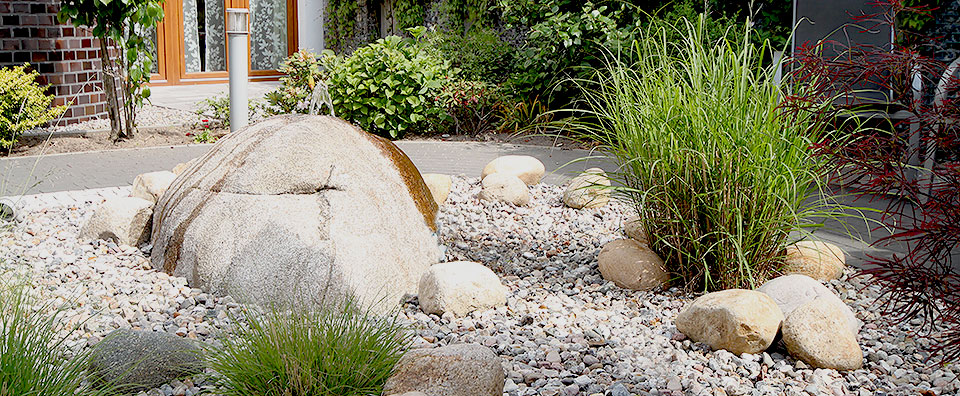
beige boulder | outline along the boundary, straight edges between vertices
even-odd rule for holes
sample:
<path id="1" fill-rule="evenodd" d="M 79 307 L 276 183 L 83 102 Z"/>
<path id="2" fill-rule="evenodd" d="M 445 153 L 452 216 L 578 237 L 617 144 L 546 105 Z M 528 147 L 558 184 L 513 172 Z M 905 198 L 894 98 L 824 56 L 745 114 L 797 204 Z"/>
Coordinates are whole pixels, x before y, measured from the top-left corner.
<path id="1" fill-rule="evenodd" d="M 163 194 L 172 183 L 177 176 L 174 172 L 164 171 L 153 172 L 141 174 L 135 178 L 131 192 L 131 196 L 154 202 L 158 201 Z"/>
<path id="2" fill-rule="evenodd" d="M 425 183 L 430 191 L 435 201 L 439 204 L 444 204 L 450 192 L 452 183 L 452 179 L 450 175 L 428 173 L 422 175 Z"/>
<path id="3" fill-rule="evenodd" d="M 349 295 L 381 313 L 396 308 L 403 294 L 415 294 L 421 275 L 442 257 L 435 234 L 437 205 L 411 160 L 390 141 L 371 135 L 342 120 L 333 117 L 310 115 L 282 115 L 266 119 L 220 138 L 203 157 L 173 183 L 157 204 L 154 222 L 151 260 L 155 269 L 186 278 L 189 285 L 217 294 L 230 294 L 252 303 L 333 303 Z"/>
<path id="4" fill-rule="evenodd" d="M 739 289 L 731 289 L 706 294 L 696 299 L 678 315 L 675 323 L 678 330 L 695 342 L 702 342 L 714 349 L 723 349 L 738 355 L 744 353 L 756 354 L 765 350 L 771 345 L 779 330 L 784 317 L 781 311 L 772 298 L 761 292 Z"/>
<path id="5" fill-rule="evenodd" d="M 479 263 L 462 261 L 434 264 L 422 277 L 419 283 L 419 290 L 418 297 L 421 308 L 425 313 L 441 315 L 447 311 L 457 316 L 463 316 L 473 311 L 486 309 L 505 304 L 507 290 L 493 271 Z"/>
<path id="6" fill-rule="evenodd" d="M 649 290 L 666 284 L 669 280 L 669 276 L 665 269 L 663 260 L 645 244 L 632 239 L 622 239 L 609 242 L 603 246 L 598 256 L 598 265 L 603 278 L 613 282 L 620 287 L 635 290 Z"/>
<path id="7" fill-rule="evenodd" d="M 755 290 L 768 294 L 777 304 L 785 316 L 789 316 L 791 312 L 800 306 L 818 298 L 835 303 L 844 311 L 844 315 L 847 319 L 848 327 L 854 334 L 858 333 L 862 323 L 856 317 L 853 311 L 836 295 L 819 281 L 808 276 L 799 274 L 792 274 L 778 277 L 766 282 Z"/>
<path id="8" fill-rule="evenodd" d="M 193 159 L 185 163 L 180 163 L 175 166 L 172 170 L 173 173 L 179 176 L 179 175 L 183 173 L 188 169 L 195 163 L 198 162 L 196 158 Z"/>
<path id="9" fill-rule="evenodd" d="M 625 220 L 623 224 L 623 231 L 627 237 L 642 243 L 648 243 L 648 236 L 639 217 L 633 216 Z"/>
<path id="10" fill-rule="evenodd" d="M 488 163 L 482 171 L 481 178 L 484 179 L 489 175 L 498 173 L 516 176 L 528 185 L 534 185 L 540 182 L 545 172 L 545 166 L 541 161 L 531 156 L 519 155 L 509 155 L 499 157 Z"/>
<path id="11" fill-rule="evenodd" d="M 154 202 L 134 197 L 119 197 L 107 199 L 103 202 L 81 228 L 79 236 L 82 240 L 94 240 L 99 239 L 112 240 L 119 244 L 138 246 L 148 240 L 150 236 L 150 227 L 154 206 Z"/>
<path id="12" fill-rule="evenodd" d="M 456 344 L 432 349 L 415 349 L 408 352 L 397 363 L 391 376 L 384 385 L 384 394 L 402 394 L 408 392 L 421 392 L 430 396 L 502 396 L 505 377 L 500 358 L 489 348 L 476 344 Z"/>
<path id="13" fill-rule="evenodd" d="M 787 247 L 783 270 L 783 274 L 803 274 L 822 281 L 837 279 L 841 276 L 845 267 L 845 256 L 843 251 L 837 246 L 829 243 L 817 241 L 801 241 Z"/>
<path id="14" fill-rule="evenodd" d="M 784 320 L 782 330 L 784 343 L 789 353 L 796 358 L 814 367 L 841 370 L 853 370 L 861 368 L 863 364 L 863 354 L 854 334 L 849 328 L 846 313 L 843 306 L 830 299 L 818 297 L 794 309 Z"/>
<path id="15" fill-rule="evenodd" d="M 564 192 L 562 200 L 565 205 L 574 209 L 600 207 L 605 205 L 610 201 L 611 190 L 608 188 L 611 184 L 610 180 L 602 169 L 598 168 L 591 168 L 572 179 Z"/>
<path id="16" fill-rule="evenodd" d="M 509 174 L 501 173 L 494 173 L 484 178 L 481 183 L 481 190 L 478 195 L 478 199 L 497 202 L 502 202 L 518 206 L 524 206 L 530 203 L 531 198 L 529 190 L 526 184 L 517 177 Z"/>

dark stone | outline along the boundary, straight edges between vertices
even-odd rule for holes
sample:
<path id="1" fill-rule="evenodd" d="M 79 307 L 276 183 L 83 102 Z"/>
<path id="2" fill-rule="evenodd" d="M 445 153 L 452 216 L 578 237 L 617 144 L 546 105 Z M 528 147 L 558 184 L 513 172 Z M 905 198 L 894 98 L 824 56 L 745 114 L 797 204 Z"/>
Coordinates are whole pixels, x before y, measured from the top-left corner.
<path id="1" fill-rule="evenodd" d="M 179 378 L 203 372 L 203 364 L 199 347 L 192 341 L 168 333 L 120 329 L 112 332 L 94 347 L 90 360 L 89 370 L 100 386 L 108 385 L 121 387 L 125 391 L 134 392 L 155 388 Z"/>
<path id="2" fill-rule="evenodd" d="M 631 394 L 627 388 L 623 384 L 618 382 L 611 387 L 607 392 L 607 396 L 631 396 Z"/>

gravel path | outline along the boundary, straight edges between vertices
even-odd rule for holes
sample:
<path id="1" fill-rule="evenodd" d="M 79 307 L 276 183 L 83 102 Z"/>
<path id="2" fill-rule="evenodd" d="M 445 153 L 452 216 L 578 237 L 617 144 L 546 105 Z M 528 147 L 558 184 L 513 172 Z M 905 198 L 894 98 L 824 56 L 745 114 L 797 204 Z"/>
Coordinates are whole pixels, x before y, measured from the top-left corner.
<path id="1" fill-rule="evenodd" d="M 693 344 L 677 331 L 672 320 L 694 296 L 676 289 L 647 293 L 622 290 L 601 278 L 594 257 L 605 242 L 622 237 L 619 226 L 630 211 L 617 203 L 599 209 L 575 210 L 561 206 L 562 187 L 543 184 L 532 187 L 533 203 L 527 208 L 516 208 L 477 200 L 478 178 L 455 177 L 449 201 L 442 207 L 439 222 L 448 260 L 464 259 L 482 262 L 496 270 L 509 290 L 508 305 L 460 318 L 422 314 L 414 296 L 403 304 L 403 314 L 417 334 L 418 347 L 473 341 L 493 348 L 503 359 L 508 378 L 504 394 L 513 395 L 798 395 L 916 395 L 931 389 L 936 395 L 955 394 L 960 388 L 958 364 L 945 367 L 934 365 L 922 341 L 910 337 L 914 324 L 887 325 L 869 308 L 877 291 L 845 276 L 829 284 L 865 323 L 859 339 L 867 358 L 865 368 L 847 373 L 805 367 L 778 348 L 759 355 L 734 355 L 725 351 L 711 351 L 701 344 Z M 145 255 L 139 249 L 103 242 L 81 243 L 75 238 L 84 219 L 91 214 L 96 202 L 30 211 L 23 223 L 0 231 L 0 267 L 29 275 L 42 295 L 71 304 L 67 314 L 71 323 L 83 323 L 70 345 L 74 349 L 88 347 L 116 328 L 153 329 L 211 342 L 228 325 L 228 312 L 238 306 L 231 297 L 214 297 L 187 286 L 185 280 L 152 270 Z M 194 394 L 201 389 L 190 383 L 177 383 L 149 392 L 152 396 Z"/>

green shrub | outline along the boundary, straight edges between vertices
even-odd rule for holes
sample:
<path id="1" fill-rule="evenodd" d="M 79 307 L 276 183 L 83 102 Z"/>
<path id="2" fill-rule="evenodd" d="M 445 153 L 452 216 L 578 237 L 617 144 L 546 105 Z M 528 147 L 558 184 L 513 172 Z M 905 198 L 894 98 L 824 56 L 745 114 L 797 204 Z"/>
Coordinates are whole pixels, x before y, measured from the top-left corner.
<path id="1" fill-rule="evenodd" d="M 73 329 L 66 326 L 63 311 L 48 303 L 36 304 L 27 284 L 10 284 L 0 281 L 0 396 L 18 396 L 22 395 L 53 396 L 72 395 L 95 396 L 116 394 L 109 386 L 102 389 L 94 389 L 89 386 L 91 378 L 87 372 L 89 352 L 83 352 L 67 358 L 71 353 L 66 343 L 66 337 Z"/>
<path id="2" fill-rule="evenodd" d="M 814 224 L 814 216 L 828 214 L 819 189 L 823 164 L 808 150 L 819 135 L 805 115 L 779 108 L 782 98 L 795 88 L 776 85 L 772 67 L 760 68 L 762 53 L 769 49 L 751 44 L 748 29 L 738 38 L 706 39 L 706 25 L 702 17 L 695 23 L 682 18 L 680 27 L 662 25 L 645 33 L 635 44 L 636 59 L 616 61 L 597 71 L 591 85 L 585 90 L 594 122 L 584 123 L 584 136 L 600 141 L 602 148 L 621 166 L 614 176 L 623 185 L 616 190 L 631 200 L 651 238 L 651 247 L 664 259 L 668 270 L 690 287 L 708 290 L 753 287 L 776 273 L 782 264 L 782 253 L 792 234 Z M 667 38 L 674 33 L 668 29 L 678 29 L 683 41 L 670 43 Z"/>
<path id="3" fill-rule="evenodd" d="M 460 134 L 476 135 L 491 131 L 496 130 L 500 123 L 501 107 L 501 93 L 497 86 L 479 81 L 454 81 L 445 85 L 441 91 L 436 101 L 444 110 L 445 114 L 444 121 L 449 123 L 453 133 Z"/>
<path id="4" fill-rule="evenodd" d="M 222 346 L 211 347 L 209 353 L 210 366 L 216 373 L 213 378 L 221 395 L 228 396 L 261 395 L 265 396 L 308 395 L 336 396 L 341 395 L 379 395 L 394 366 L 408 346 L 410 340 L 395 318 L 376 317 L 361 310 L 355 305 L 349 302 L 339 307 L 314 310 L 301 308 L 289 310 L 275 308 L 262 312 L 247 308 L 238 322 L 243 323 L 232 337 L 223 340 Z"/>
<path id="5" fill-rule="evenodd" d="M 206 129 L 216 126 L 223 127 L 230 127 L 230 100 L 228 95 L 219 95 L 211 98 L 207 98 L 201 101 L 196 113 L 200 119 L 200 123 L 199 127 Z M 261 102 L 252 100 L 248 102 L 248 119 L 252 122 L 261 116 L 261 108 L 266 109 L 269 107 Z"/>
<path id="6" fill-rule="evenodd" d="M 307 113 L 309 109 L 309 100 L 316 83 L 324 78 L 320 68 L 320 62 L 316 54 L 304 49 L 302 49 L 286 59 L 277 70 L 286 75 L 280 78 L 281 84 L 277 89 L 266 94 L 265 98 L 267 103 L 264 107 L 266 113 L 271 115 L 293 113 Z"/>
<path id="7" fill-rule="evenodd" d="M 439 119 L 442 110 L 433 103 L 445 83 L 451 78 L 453 71 L 448 62 L 411 40 L 405 40 L 393 35 L 357 49 L 350 57 L 330 63 L 329 90 L 337 116 L 356 123 L 366 131 L 391 138 L 400 138 L 410 131 L 426 132 L 430 130 L 431 120 Z"/>
<path id="8" fill-rule="evenodd" d="M 427 34 L 427 44 L 439 51 L 444 58 L 450 60 L 451 65 L 461 70 L 460 76 L 465 79 L 497 84 L 503 83 L 513 70 L 516 57 L 516 49 L 511 45 L 503 41 L 497 32 L 487 29 L 474 29 L 464 35 L 446 31 L 434 31 Z"/>
<path id="9" fill-rule="evenodd" d="M 46 87 L 41 86 L 35 81 L 38 75 L 36 71 L 25 72 L 27 65 L 4 68 L 0 68 L 0 148 L 11 148 L 21 133 L 43 125 L 63 113 L 65 106 L 51 107 L 53 97 L 44 93 Z"/>

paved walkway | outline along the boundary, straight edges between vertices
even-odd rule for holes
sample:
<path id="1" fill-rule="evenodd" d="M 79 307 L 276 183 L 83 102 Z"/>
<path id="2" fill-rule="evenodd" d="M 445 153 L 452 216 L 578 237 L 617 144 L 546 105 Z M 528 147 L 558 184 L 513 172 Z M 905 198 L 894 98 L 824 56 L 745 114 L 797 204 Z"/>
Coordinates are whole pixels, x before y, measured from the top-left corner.
<path id="1" fill-rule="evenodd" d="M 128 194 L 129 186 L 137 175 L 146 172 L 172 169 L 175 165 L 203 155 L 212 145 L 190 145 L 183 146 L 148 148 L 50 155 L 41 157 L 0 158 L 0 196 L 10 196 L 23 207 L 32 208 L 41 207 L 65 199 L 75 202 Z M 410 157 L 421 172 L 478 177 L 485 164 L 498 156 L 512 154 L 532 155 L 543 162 L 548 172 L 543 181 L 558 185 L 586 168 L 598 166 L 608 170 L 612 169 L 612 164 L 596 159 L 580 160 L 591 156 L 590 152 L 582 150 L 564 150 L 548 147 L 472 142 L 402 141 L 396 143 Z M 867 254 L 884 254 L 856 239 L 875 240 L 884 234 L 868 234 L 868 226 L 861 222 L 848 231 L 835 223 L 816 233 L 820 239 L 840 245 L 852 258 L 852 264 L 863 262 Z M 880 206 L 883 202 L 874 202 L 868 206 Z"/>
<path id="2" fill-rule="evenodd" d="M 162 86 L 151 87 L 150 104 L 195 112 L 200 101 L 218 96 L 226 96 L 229 90 L 229 83 L 220 83 L 216 84 L 205 84 Z M 256 81 L 247 83 L 248 96 L 251 100 L 262 98 L 266 93 L 275 89 L 281 84 L 277 81 Z"/>

